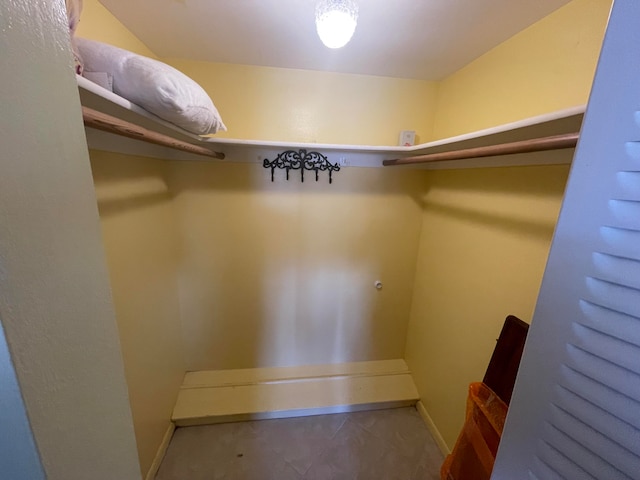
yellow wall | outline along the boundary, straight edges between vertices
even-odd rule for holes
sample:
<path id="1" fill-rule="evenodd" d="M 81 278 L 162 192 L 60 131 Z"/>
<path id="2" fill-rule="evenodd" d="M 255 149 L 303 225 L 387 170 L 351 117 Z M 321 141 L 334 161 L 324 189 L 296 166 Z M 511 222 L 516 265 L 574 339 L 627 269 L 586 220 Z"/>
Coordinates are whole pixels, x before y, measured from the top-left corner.
<path id="1" fill-rule="evenodd" d="M 444 138 L 586 103 L 588 97 L 612 0 L 575 0 L 493 49 L 440 83 L 434 127 L 434 138 Z"/>
<path id="2" fill-rule="evenodd" d="M 406 352 L 424 403 L 450 446 L 462 423 L 467 383 L 481 378 L 504 317 L 511 313 L 530 320 L 567 174 L 567 167 L 536 167 L 438 172 L 348 169 L 336 175 L 335 183 L 269 181 L 268 172 L 256 164 L 173 163 L 166 173 L 178 223 L 179 292 L 186 362 L 190 369 L 266 366 L 402 357 L 409 316 Z M 167 61 L 200 82 L 210 93 L 228 125 L 228 137 L 334 143 L 396 144 L 400 129 L 417 129 L 420 141 L 462 133 L 586 102 L 611 0 L 575 0 L 440 83 L 178 60 Z M 138 51 L 142 49 L 105 10 L 82 18 L 80 34 Z M 135 228 L 134 213 L 123 210 L 103 219 L 113 256 L 126 256 L 129 246 L 118 240 L 120 229 Z M 166 225 L 137 203 L 140 224 Z M 134 174 L 118 163 L 122 178 L 111 177 L 116 186 Z M 114 291 L 123 291 L 128 279 L 114 280 Z M 373 290 L 373 281 L 379 278 L 385 283 L 382 292 Z M 100 164 L 121 157 L 100 153 Z M 85 8 L 99 10 L 96 0 L 90 0 Z M 126 272 L 126 264 L 113 270 Z"/>
<path id="3" fill-rule="evenodd" d="M 147 57 L 157 58 L 151 50 L 134 35 L 97 0 L 83 0 L 83 9 L 76 33 L 77 36 L 111 44 L 120 48 L 126 49 Z"/>
<path id="4" fill-rule="evenodd" d="M 401 130 L 416 130 L 417 143 L 431 140 L 436 102 L 437 83 L 427 81 L 243 65 L 236 65 L 161 58 L 165 62 L 183 72 L 201 84 L 210 95 L 222 116 L 229 131 L 218 133 L 218 137 L 229 138 L 321 143 L 336 143 L 374 145 L 397 145 Z M 97 0 L 85 0 L 77 36 L 105 42 L 153 58 L 158 57 L 136 37 Z"/>
<path id="5" fill-rule="evenodd" d="M 176 199 L 167 194 L 161 163 L 102 152 L 91 152 L 142 469 L 146 472 L 167 425 L 182 369 L 178 351 L 182 332 L 189 369 L 247 367 L 393 358 L 403 357 L 420 227 L 419 187 L 422 174 L 368 169 L 346 169 L 336 175 L 334 184 L 292 181 L 271 183 L 267 172 L 259 165 L 173 163 L 168 173 Z M 419 135 L 430 136 L 436 86 L 428 82 L 291 70 L 173 61 L 175 65 L 209 89 L 234 137 L 395 145 L 400 129 L 416 129 Z M 148 55 L 146 48 L 95 0 L 86 1 L 79 34 Z M 179 332 L 175 279 L 179 269 L 183 331 Z M 171 202 L 178 208 L 180 225 L 172 231 Z M 381 292 L 373 287 L 377 278 L 386 284 Z"/>
<path id="6" fill-rule="evenodd" d="M 530 322 L 561 200 L 568 171 L 568 166 L 543 166 L 430 172 L 428 182 L 428 192 L 424 198 L 423 226 L 414 289 L 414 298 L 407 341 L 406 358 L 415 380 L 422 400 L 448 445 L 452 447 L 460 430 L 464 416 L 467 385 L 473 381 L 481 381 L 505 317 L 511 313 Z"/>
<path id="7" fill-rule="evenodd" d="M 182 351 L 177 284 L 178 242 L 172 199 L 164 178 L 164 163 L 157 160 L 91 150 L 90 155 L 117 320 L 141 467 L 143 474 L 148 471 L 167 429 L 179 387 L 185 372 Z"/>
<path id="8" fill-rule="evenodd" d="M 266 140 L 280 140 L 296 142 L 361 144 L 366 145 L 397 145 L 400 130 L 415 130 L 419 141 L 428 141 L 431 137 L 436 96 L 436 83 L 416 80 L 253 66 L 210 63 L 171 59 L 162 59 L 200 83 L 213 99 L 228 128 L 228 132 L 216 135 L 221 137 Z"/>
<path id="9" fill-rule="evenodd" d="M 414 375 L 422 400 L 448 445 L 452 447 L 462 425 L 468 383 L 482 379 L 504 319 L 510 313 L 530 322 L 568 173 L 566 165 L 431 172 L 428 177 L 428 192 L 424 198 L 423 225 L 406 351 L 406 359 Z M 436 137 L 446 137 L 572 106 L 586 103 L 611 2 L 607 0 L 575 0 L 492 50 L 441 82 L 434 131 Z M 572 150 L 561 154 L 571 156 Z"/>
<path id="10" fill-rule="evenodd" d="M 421 221 L 421 208 L 418 202 L 424 178 L 424 172 L 359 168 L 346 168 L 336 174 L 332 185 L 323 173 L 319 182 L 307 180 L 302 184 L 296 174 L 288 183 L 280 171 L 272 184 L 269 171 L 258 164 L 177 163 L 173 164 L 171 189 L 176 197 L 182 235 L 181 302 L 187 369 L 239 368 L 330 363 L 403 357 Z M 378 278 L 385 286 L 379 291 L 373 287 Z"/>
<path id="11" fill-rule="evenodd" d="M 208 91 L 220 111 L 230 131 L 217 134 L 225 138 L 381 145 L 396 145 L 400 130 L 416 130 L 418 143 L 454 135 L 586 103 L 611 0 L 575 0 L 538 23 L 521 32 L 441 82 L 437 82 L 287 69 L 201 62 L 179 59 L 161 59 L 192 77 Z M 96 0 L 86 0 L 78 32 L 79 36 L 107 42 L 152 57 L 156 56 Z"/>
<path id="12" fill-rule="evenodd" d="M 91 159 L 116 313 L 142 476 L 147 474 L 169 425 L 178 390 L 185 372 L 182 352 L 177 283 L 177 264 L 178 244 L 171 200 L 163 175 L 163 164 L 157 160 L 132 157 L 97 151 L 90 151 Z M 96 0 L 85 0 L 77 35 L 109 43 L 149 57 L 156 57 L 149 49 Z"/>

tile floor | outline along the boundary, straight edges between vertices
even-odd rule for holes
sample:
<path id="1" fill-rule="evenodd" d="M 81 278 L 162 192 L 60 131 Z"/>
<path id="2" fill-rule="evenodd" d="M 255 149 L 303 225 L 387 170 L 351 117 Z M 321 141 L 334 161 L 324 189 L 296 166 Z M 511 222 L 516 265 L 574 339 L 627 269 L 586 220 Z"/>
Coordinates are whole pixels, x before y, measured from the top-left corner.
<path id="1" fill-rule="evenodd" d="M 190 427 L 177 429 L 155 480 L 356 480 L 439 480 L 439 470 L 443 457 L 414 407 L 342 414 Z"/>

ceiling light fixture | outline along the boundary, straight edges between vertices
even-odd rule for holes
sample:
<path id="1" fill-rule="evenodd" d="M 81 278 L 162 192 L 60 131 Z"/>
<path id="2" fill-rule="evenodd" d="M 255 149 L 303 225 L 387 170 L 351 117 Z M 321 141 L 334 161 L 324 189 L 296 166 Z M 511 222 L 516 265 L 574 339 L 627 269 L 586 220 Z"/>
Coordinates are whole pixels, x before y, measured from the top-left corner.
<path id="1" fill-rule="evenodd" d="M 354 0 L 320 0 L 316 6 L 315 17 L 317 32 L 324 45 L 330 48 L 335 49 L 343 47 L 349 42 L 353 35 L 357 24 L 358 14 L 358 6 Z"/>

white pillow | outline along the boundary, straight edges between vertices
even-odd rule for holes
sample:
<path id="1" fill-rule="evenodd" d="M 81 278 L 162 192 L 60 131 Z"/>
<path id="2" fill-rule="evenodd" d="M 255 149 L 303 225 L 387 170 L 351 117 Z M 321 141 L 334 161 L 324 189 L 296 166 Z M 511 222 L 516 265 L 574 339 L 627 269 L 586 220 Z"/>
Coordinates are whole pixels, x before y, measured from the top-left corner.
<path id="1" fill-rule="evenodd" d="M 105 72 L 113 77 L 113 92 L 127 99 L 163 119 L 197 135 L 214 134 L 221 130 L 225 131 L 226 127 L 212 101 L 205 91 L 195 81 L 167 64 L 116 47 L 92 40 L 77 38 L 77 44 L 84 62 L 84 69 L 88 72 Z"/>
<path id="2" fill-rule="evenodd" d="M 76 43 L 75 34 L 82 10 L 83 4 L 83 0 L 66 0 L 66 8 L 71 41 L 71 46 L 74 57 L 75 68 L 76 74 L 82 74 L 83 70 L 83 62 L 78 50 Z"/>

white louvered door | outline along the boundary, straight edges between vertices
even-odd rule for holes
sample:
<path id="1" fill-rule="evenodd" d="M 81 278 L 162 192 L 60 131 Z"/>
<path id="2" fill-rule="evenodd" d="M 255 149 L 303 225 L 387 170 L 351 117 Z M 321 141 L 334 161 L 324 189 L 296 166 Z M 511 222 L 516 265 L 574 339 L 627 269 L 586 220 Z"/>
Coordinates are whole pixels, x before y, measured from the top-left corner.
<path id="1" fill-rule="evenodd" d="M 640 0 L 615 0 L 590 100 L 522 362 L 492 480 L 579 480 L 583 479 L 616 480 L 640 479 Z"/>

